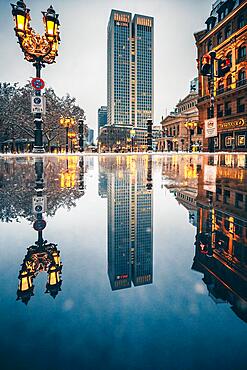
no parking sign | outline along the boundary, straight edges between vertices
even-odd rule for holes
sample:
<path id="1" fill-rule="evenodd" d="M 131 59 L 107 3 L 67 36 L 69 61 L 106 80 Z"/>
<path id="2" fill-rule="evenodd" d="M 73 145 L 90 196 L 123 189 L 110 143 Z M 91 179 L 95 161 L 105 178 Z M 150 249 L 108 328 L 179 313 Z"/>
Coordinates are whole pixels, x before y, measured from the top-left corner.
<path id="1" fill-rule="evenodd" d="M 33 78 L 31 82 L 32 86 L 35 90 L 42 90 L 44 88 L 45 84 L 44 80 L 40 78 Z"/>

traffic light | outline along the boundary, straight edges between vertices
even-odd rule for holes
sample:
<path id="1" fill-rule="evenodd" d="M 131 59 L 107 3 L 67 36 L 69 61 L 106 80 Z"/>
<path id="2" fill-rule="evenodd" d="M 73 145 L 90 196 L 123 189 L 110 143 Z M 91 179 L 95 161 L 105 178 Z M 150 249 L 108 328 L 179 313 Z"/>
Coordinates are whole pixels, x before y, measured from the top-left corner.
<path id="1" fill-rule="evenodd" d="M 218 70 L 217 77 L 223 77 L 226 73 L 230 71 L 231 67 L 231 60 L 228 58 L 224 59 L 218 59 Z"/>
<path id="2" fill-rule="evenodd" d="M 209 54 L 207 54 L 203 56 L 201 62 L 201 74 L 204 76 L 211 76 L 212 69 L 211 66 L 211 58 Z"/>

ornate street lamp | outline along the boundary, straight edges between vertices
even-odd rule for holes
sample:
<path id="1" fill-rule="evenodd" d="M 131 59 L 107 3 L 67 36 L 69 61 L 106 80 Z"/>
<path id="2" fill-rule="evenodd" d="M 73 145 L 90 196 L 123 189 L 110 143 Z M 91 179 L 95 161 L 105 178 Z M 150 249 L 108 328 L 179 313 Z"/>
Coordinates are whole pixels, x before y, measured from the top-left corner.
<path id="1" fill-rule="evenodd" d="M 59 28 L 58 13 L 57 15 L 51 5 L 46 12 L 42 12 L 43 16 L 43 20 L 45 27 L 45 34 L 41 35 L 37 33 L 31 28 L 30 23 L 31 18 L 30 15 L 30 9 L 27 8 L 23 0 L 18 0 L 16 4 L 11 4 L 12 8 L 12 14 L 14 18 L 16 35 L 21 48 L 24 54 L 25 59 L 33 64 L 36 69 L 36 78 L 40 79 L 41 75 L 41 68 L 46 66 L 44 65 L 54 63 L 57 55 L 59 40 L 60 42 L 59 32 Z M 41 113 L 35 113 L 34 124 L 35 122 L 35 139 L 34 152 L 39 153 L 44 152 L 43 137 L 43 127 L 42 129 L 43 122 Z M 35 96 L 41 96 L 40 88 L 35 89 Z"/>
<path id="2" fill-rule="evenodd" d="M 186 121 L 185 124 L 184 124 L 187 129 L 188 133 L 188 151 L 191 151 L 192 147 L 192 139 L 191 141 L 192 131 L 198 126 L 198 122 L 192 121 Z"/>
<path id="3" fill-rule="evenodd" d="M 65 128 L 66 130 L 66 153 L 68 153 L 68 149 L 69 143 L 68 144 L 69 134 L 68 136 L 69 132 L 69 128 L 72 128 L 75 124 L 75 118 L 71 117 L 62 117 L 61 116 L 60 121 L 61 126 Z"/>

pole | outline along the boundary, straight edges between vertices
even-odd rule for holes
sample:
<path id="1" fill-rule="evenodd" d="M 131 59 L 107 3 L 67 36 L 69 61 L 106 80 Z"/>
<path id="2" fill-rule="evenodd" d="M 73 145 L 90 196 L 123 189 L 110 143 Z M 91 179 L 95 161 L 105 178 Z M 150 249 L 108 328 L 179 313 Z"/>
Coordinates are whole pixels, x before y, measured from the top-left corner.
<path id="1" fill-rule="evenodd" d="M 208 79 L 210 94 L 210 117 L 208 118 L 214 118 L 214 104 L 215 100 L 214 95 L 214 84 L 215 68 L 214 61 L 215 63 L 216 54 L 215 52 L 211 52 L 210 54 L 211 58 L 211 75 Z M 208 139 L 208 150 L 209 152 L 213 152 L 215 151 L 214 144 L 214 137 L 212 137 Z"/>
<path id="2" fill-rule="evenodd" d="M 84 151 L 84 132 L 83 134 L 84 128 L 84 123 L 83 119 L 79 119 L 79 151 L 82 152 Z"/>
<path id="3" fill-rule="evenodd" d="M 66 130 L 66 155 L 68 152 L 68 146 L 69 148 L 68 137 L 69 128 L 67 125 Z"/>
<path id="4" fill-rule="evenodd" d="M 33 153 L 43 153 L 45 152 L 43 142 L 43 125 L 42 114 L 40 113 L 35 113 L 34 117 L 35 131 L 35 141 L 33 151 Z M 36 77 L 39 78 L 41 77 L 41 70 L 42 66 L 41 62 L 37 61 L 34 65 L 36 69 Z M 41 97 L 41 91 L 39 90 L 35 90 L 35 96 Z"/>

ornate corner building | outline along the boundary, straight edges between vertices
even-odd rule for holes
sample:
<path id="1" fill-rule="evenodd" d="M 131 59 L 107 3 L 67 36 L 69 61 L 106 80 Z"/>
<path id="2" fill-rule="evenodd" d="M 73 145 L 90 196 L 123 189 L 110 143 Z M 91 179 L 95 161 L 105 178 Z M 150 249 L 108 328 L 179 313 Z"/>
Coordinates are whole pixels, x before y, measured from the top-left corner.
<path id="1" fill-rule="evenodd" d="M 197 107 L 198 97 L 197 87 L 198 83 L 197 78 L 190 82 L 194 82 L 196 84 L 195 87 L 191 87 L 189 94 L 184 98 L 178 102 L 174 111 L 169 113 L 166 117 L 162 117 L 161 125 L 162 127 L 162 137 L 158 139 L 158 150 L 163 151 L 195 151 L 201 149 L 202 141 L 202 128 L 199 121 L 198 116 L 198 111 Z"/>
<path id="2" fill-rule="evenodd" d="M 214 139 L 214 151 L 233 151 L 244 152 L 247 148 L 247 86 L 246 71 L 247 65 L 246 52 L 247 30 L 247 0 L 229 0 L 221 1 L 219 0 L 214 3 L 209 17 L 206 21 L 207 29 L 194 34 L 198 51 L 198 65 L 204 56 L 213 50 L 216 52 L 216 59 L 229 59 L 231 63 L 230 71 L 223 77 L 214 77 L 213 83 L 214 107 L 214 117 L 217 117 L 217 135 Z M 199 96 L 198 100 L 199 120 L 202 126 L 205 120 L 211 118 L 210 113 L 210 106 L 212 99 L 210 99 L 210 89 L 208 77 L 203 76 L 199 74 Z M 203 150 L 208 152 L 209 146 L 209 140 L 203 136 Z"/>

